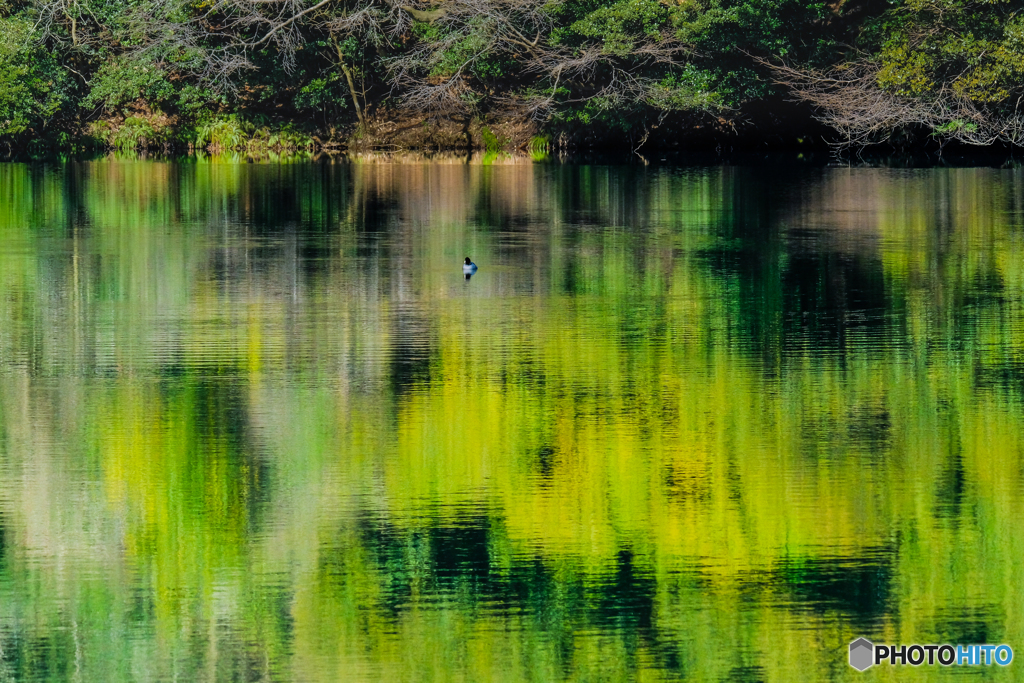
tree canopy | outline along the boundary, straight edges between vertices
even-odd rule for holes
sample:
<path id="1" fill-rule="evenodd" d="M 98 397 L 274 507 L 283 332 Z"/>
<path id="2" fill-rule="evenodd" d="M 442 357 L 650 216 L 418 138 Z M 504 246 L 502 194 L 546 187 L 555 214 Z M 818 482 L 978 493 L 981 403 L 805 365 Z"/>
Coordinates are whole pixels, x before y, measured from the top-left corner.
<path id="1" fill-rule="evenodd" d="M 640 139 L 709 126 L 722 134 L 760 122 L 758 115 L 795 106 L 827 124 L 840 144 L 867 144 L 909 134 L 981 144 L 1020 143 L 1024 126 L 1019 110 L 1024 93 L 1024 21 L 1019 0 L 850 0 L 831 3 L 803 0 L 453 0 L 400 4 L 403 0 L 1 0 L 0 5 L 0 142 L 64 144 L 88 139 L 119 148 L 174 144 L 231 148 L 254 136 L 284 146 L 363 135 L 374 117 L 450 117 L 521 120 L 550 135 Z"/>

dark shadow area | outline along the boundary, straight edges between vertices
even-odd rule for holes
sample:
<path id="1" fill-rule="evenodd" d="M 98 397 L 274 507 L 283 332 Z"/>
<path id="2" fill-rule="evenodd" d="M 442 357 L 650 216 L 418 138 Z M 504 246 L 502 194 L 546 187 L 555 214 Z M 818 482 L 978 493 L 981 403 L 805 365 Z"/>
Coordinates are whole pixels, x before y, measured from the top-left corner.
<path id="1" fill-rule="evenodd" d="M 893 611 L 895 568 L 894 549 L 881 548 L 866 555 L 835 558 L 790 558 L 767 579 L 770 586 L 788 596 L 794 610 L 808 609 L 821 613 L 832 611 L 840 612 L 858 628 L 865 629 L 876 626 Z"/>
<path id="2" fill-rule="evenodd" d="M 416 602 L 420 607 L 455 602 L 473 610 L 483 610 L 504 615 L 525 614 L 536 629 L 555 644 L 567 672 L 572 668 L 574 632 L 597 628 L 622 639 L 630 655 L 631 668 L 636 668 L 635 658 L 641 645 L 656 654 L 663 669 L 679 673 L 685 659 L 675 638 L 660 632 L 654 621 L 656 585 L 655 578 L 636 568 L 632 551 L 624 549 L 617 554 L 613 570 L 602 583 L 585 587 L 581 577 L 572 578 L 550 567 L 539 557 L 519 557 L 509 566 L 498 566 L 492 548 L 493 523 L 486 517 L 464 518 L 456 525 L 435 526 L 421 531 L 401 531 L 387 523 L 362 517 L 357 525 L 361 545 L 371 552 L 384 593 L 377 606 L 395 619 Z M 347 563 L 341 547 L 322 552 L 321 571 L 333 574 L 341 590 Z"/>

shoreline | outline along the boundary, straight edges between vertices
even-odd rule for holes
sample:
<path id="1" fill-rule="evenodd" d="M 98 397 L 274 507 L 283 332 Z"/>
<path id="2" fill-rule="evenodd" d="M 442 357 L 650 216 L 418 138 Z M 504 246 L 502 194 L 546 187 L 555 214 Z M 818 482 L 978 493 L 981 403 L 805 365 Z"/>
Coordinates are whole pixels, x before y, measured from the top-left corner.
<path id="1" fill-rule="evenodd" d="M 560 132 L 528 120 L 494 117 L 415 117 L 396 111 L 380 112 L 361 125 L 350 122 L 340 127 L 314 128 L 306 122 L 283 119 L 256 124 L 236 117 L 224 117 L 201 129 L 176 125 L 169 119 L 125 118 L 90 127 L 57 143 L 51 136 L 0 144 L 0 161 L 37 161 L 122 156 L 130 158 L 193 159 L 210 157 L 276 161 L 301 159 L 376 158 L 396 156 L 482 158 L 492 163 L 500 158 L 521 157 L 536 161 L 598 159 L 627 163 L 691 163 L 698 158 L 702 164 L 757 163 L 781 159 L 818 164 L 920 166 L 949 165 L 1015 165 L 1024 155 L 1019 147 L 998 143 L 987 146 L 974 146 L 954 141 L 941 141 L 921 130 L 900 140 L 861 146 L 847 145 L 835 139 L 836 134 L 806 113 L 782 112 L 773 109 L 749 112 L 744 125 L 730 130 L 701 125 L 647 130 L 639 140 L 619 132 L 586 128 Z"/>
<path id="2" fill-rule="evenodd" d="M 565 165 L 708 167 L 713 166 L 759 167 L 823 167 L 828 166 L 906 168 L 963 167 L 1024 168 L 1024 154 L 996 147 L 976 149 L 936 150 L 920 149 L 899 152 L 885 149 L 862 152 L 839 152 L 820 147 L 812 149 L 797 147 L 756 150 L 660 149 L 653 146 L 635 151 L 608 148 L 564 150 L 547 148 L 490 151 L 476 148 L 386 149 L 365 147 L 306 150 L 223 150 L 213 153 L 202 150 L 149 149 L 133 150 L 101 149 L 69 151 L 47 149 L 33 153 L 21 150 L 11 154 L 0 153 L 0 163 L 135 162 L 284 164 L 293 163 L 502 165 L 532 164 Z"/>

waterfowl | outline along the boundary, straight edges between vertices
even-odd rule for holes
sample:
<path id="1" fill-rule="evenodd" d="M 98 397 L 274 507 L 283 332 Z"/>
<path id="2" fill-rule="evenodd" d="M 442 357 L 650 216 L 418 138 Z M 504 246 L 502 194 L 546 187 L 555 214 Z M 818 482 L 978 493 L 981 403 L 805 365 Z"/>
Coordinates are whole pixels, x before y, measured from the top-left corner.
<path id="1" fill-rule="evenodd" d="M 463 271 L 467 278 L 467 279 L 476 272 L 478 268 L 476 264 L 471 261 L 470 257 L 466 256 L 463 267 Z"/>

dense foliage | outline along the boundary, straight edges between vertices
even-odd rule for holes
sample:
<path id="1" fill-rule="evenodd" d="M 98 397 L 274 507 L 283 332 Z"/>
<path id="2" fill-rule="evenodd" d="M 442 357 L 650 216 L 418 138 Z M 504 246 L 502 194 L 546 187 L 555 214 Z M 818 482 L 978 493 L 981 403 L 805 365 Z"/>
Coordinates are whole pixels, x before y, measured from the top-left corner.
<path id="1" fill-rule="evenodd" d="M 368 120 L 437 117 L 527 121 L 551 134 L 634 140 L 710 126 L 721 136 L 765 122 L 764 112 L 792 113 L 794 99 L 807 105 L 793 126 L 806 125 L 812 112 L 840 132 L 839 141 L 866 143 L 892 138 L 893 133 L 928 134 L 975 143 L 1020 142 L 1024 128 L 1017 110 L 1024 92 L 1024 20 L 1018 0 L 855 0 L 833 3 L 805 0 L 452 0 L 411 6 L 385 0 L 0 0 L 0 139 L 9 144 L 65 144 L 84 140 L 124 148 L 160 145 L 235 147 L 252 140 L 283 147 L 342 142 L 354 133 L 372 142 Z"/>

